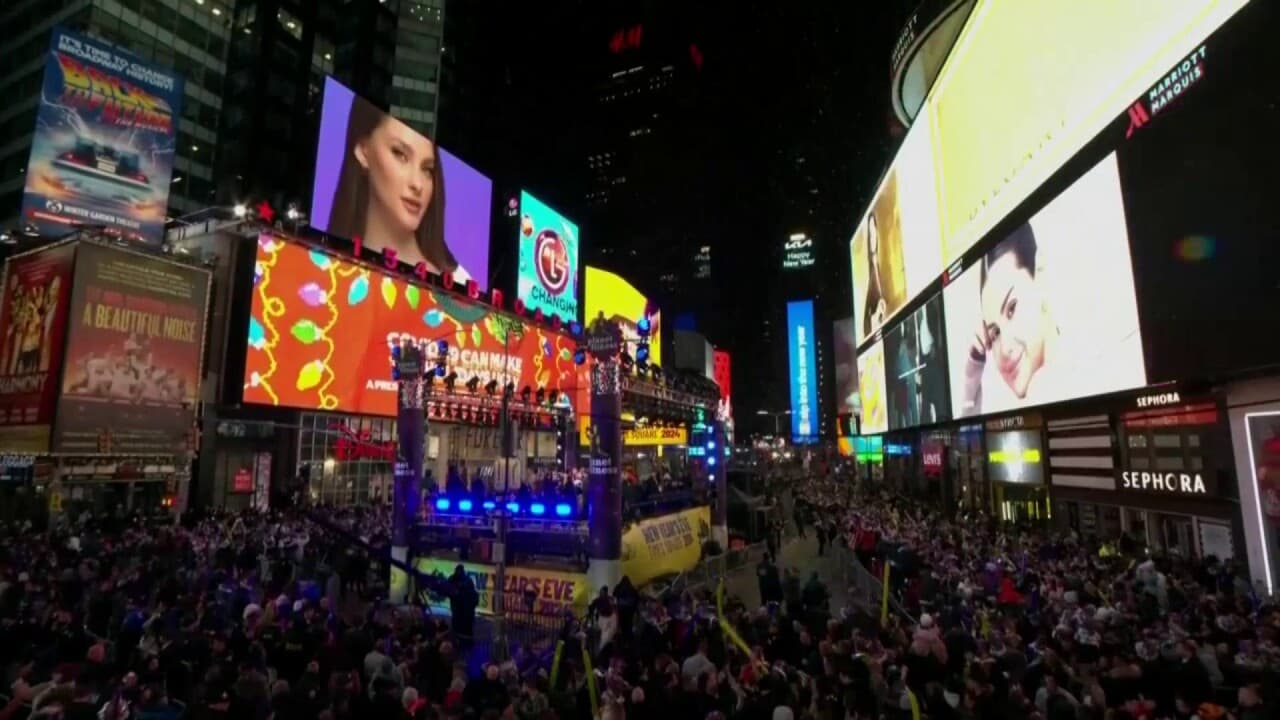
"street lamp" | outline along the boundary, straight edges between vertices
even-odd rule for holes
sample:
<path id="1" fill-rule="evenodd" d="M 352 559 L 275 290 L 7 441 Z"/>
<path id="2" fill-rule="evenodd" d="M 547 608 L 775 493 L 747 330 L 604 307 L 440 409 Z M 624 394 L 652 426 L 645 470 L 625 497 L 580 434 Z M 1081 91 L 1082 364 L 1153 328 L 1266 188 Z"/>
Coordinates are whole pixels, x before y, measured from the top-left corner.
<path id="1" fill-rule="evenodd" d="M 774 433 L 775 437 L 780 435 L 779 421 L 781 417 L 792 415 L 791 410 L 777 411 L 770 411 L 761 409 L 757 411 L 757 415 L 764 416 L 773 416 L 775 430 Z"/>

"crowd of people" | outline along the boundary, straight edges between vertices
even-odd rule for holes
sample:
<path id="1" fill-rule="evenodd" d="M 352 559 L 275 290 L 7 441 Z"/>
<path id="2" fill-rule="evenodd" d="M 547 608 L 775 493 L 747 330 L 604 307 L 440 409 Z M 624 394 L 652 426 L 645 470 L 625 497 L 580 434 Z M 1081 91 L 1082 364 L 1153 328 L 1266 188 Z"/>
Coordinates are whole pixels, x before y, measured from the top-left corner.
<path id="1" fill-rule="evenodd" d="M 1160 720 L 1164 718 L 1262 720 L 1276 716 L 1272 681 L 1280 664 L 1280 609 L 1260 598 L 1230 563 L 1209 558 L 1193 562 L 1123 552 L 1103 539 L 1051 535 L 1038 529 L 1005 527 L 981 517 L 954 518 L 878 491 L 852 494 L 848 478 L 793 481 L 781 488 L 769 545 L 778 549 L 817 534 L 830 562 L 858 563 L 866 577 L 878 577 L 887 562 L 895 608 L 882 619 L 879 604 L 856 595 L 841 604 L 807 560 L 781 567 L 769 556 L 757 567 L 761 603 L 717 597 L 713 588 L 652 596 L 624 582 L 599 593 L 583 618 L 566 618 L 555 637 L 523 647 L 499 664 L 454 621 L 415 607 L 390 608 L 364 580 L 375 575 L 390 525 L 382 509 L 320 510 L 338 533 L 296 512 L 207 517 L 158 526 L 136 519 L 78 519 L 47 533 L 8 531 L 0 545 L 0 642 L 9 698 L 0 698 L 0 720 L 39 717 L 100 720 L 434 718 L 755 720 L 912 718 L 1042 720 Z M 471 585 L 465 574 L 455 573 L 455 588 Z"/>

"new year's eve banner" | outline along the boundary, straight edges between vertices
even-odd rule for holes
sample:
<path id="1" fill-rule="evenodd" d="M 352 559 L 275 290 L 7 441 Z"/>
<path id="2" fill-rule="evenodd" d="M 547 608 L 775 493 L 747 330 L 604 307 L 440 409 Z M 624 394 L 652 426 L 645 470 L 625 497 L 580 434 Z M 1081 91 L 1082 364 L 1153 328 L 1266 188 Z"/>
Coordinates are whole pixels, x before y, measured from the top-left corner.
<path id="1" fill-rule="evenodd" d="M 392 417 L 397 413 L 397 383 L 392 379 L 390 348 L 394 342 L 429 342 L 426 364 L 434 368 L 438 341 L 448 342 L 448 370 L 457 373 L 457 388 L 477 377 L 480 389 L 489 382 L 572 391 L 574 384 L 573 340 L 434 288 L 413 284 L 407 279 L 264 234 L 258 243 L 244 380 L 244 402 Z"/>
<path id="2" fill-rule="evenodd" d="M 84 243 L 78 246 L 68 322 L 62 393 L 58 406 L 53 444 L 55 453 L 106 453 L 102 446 L 104 436 L 110 436 L 110 454 L 168 455 L 187 451 L 200 385 L 206 312 L 210 282 L 208 271 L 116 248 Z"/>
<path id="3" fill-rule="evenodd" d="M 33 224 L 42 234 L 60 236 L 79 226 L 98 227 L 136 242 L 159 243 L 163 231 L 176 146 L 176 119 L 180 114 L 184 88 L 184 79 L 171 71 L 146 64 L 130 54 L 105 43 L 55 28 L 47 61 L 27 172 L 22 214 L 24 223 Z"/>

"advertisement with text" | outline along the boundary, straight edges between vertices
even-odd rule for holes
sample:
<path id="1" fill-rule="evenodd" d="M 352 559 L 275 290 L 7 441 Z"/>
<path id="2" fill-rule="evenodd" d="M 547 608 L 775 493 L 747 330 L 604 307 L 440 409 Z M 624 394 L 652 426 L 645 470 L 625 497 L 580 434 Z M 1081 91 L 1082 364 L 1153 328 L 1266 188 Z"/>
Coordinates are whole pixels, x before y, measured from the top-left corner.
<path id="1" fill-rule="evenodd" d="M 517 283 L 517 295 L 531 312 L 540 310 L 547 316 L 559 316 L 564 323 L 578 321 L 578 277 L 579 247 L 578 226 L 527 192 L 522 192 L 520 204 L 519 253 Z"/>
<path id="2" fill-rule="evenodd" d="M 639 587 L 664 576 L 676 575 L 693 569 L 701 558 L 702 545 L 710 535 L 710 507 L 701 506 L 676 513 L 642 520 L 631 525 L 624 532 L 622 542 L 622 574 L 630 578 L 633 584 Z"/>
<path id="3" fill-rule="evenodd" d="M 6 264 L 0 311 L 0 330 L 3 334 L 3 343 L 0 347 L 0 453 L 42 453 L 48 451 L 62 361 L 75 249 L 70 244 L 62 246 L 12 257 Z"/>
<path id="4" fill-rule="evenodd" d="M 947 389 L 947 363 L 941 294 L 934 294 L 928 302 L 906 317 L 884 335 L 885 359 L 885 376 L 890 430 L 895 430 L 942 422 L 950 419 L 950 399 Z"/>
<path id="5" fill-rule="evenodd" d="M 937 279 L 943 270 L 928 123 L 922 118 L 909 132 L 850 243 L 856 336 L 859 347 L 884 325 L 916 295 Z"/>
<path id="6" fill-rule="evenodd" d="M 553 616 L 562 616 L 567 610 L 580 617 L 584 614 L 591 595 L 585 574 L 526 568 L 508 565 L 505 569 L 504 608 L 507 612 Z M 476 612 L 480 615 L 492 615 L 494 611 L 493 597 L 497 586 L 496 566 L 474 563 L 459 563 L 454 560 L 426 558 L 417 558 L 414 567 L 425 574 L 437 574 L 449 577 L 460 564 L 474 584 L 479 596 Z M 448 598 L 430 598 L 428 603 L 432 609 L 449 611 Z"/>
<path id="7" fill-rule="evenodd" d="M 939 75 L 922 118 L 932 114 L 946 264 L 952 263 L 1014 209 L 1149 87 L 1244 5 L 1248 0 L 1167 0 L 1156 7 L 1147 0 L 1109 0 L 1105 2 L 991 2 L 979 4 Z"/>
<path id="8" fill-rule="evenodd" d="M 95 227 L 133 242 L 159 243 L 163 232 L 177 141 L 176 119 L 180 116 L 184 92 L 184 80 L 172 71 L 149 64 L 107 43 L 54 28 L 46 66 L 26 176 L 22 213 L 24 222 L 34 225 L 42 235 L 61 236 L 79 227 Z"/>
<path id="9" fill-rule="evenodd" d="M 55 427 L 54 451 L 65 453 L 99 453 L 103 433 L 110 437 L 110 453 L 168 455 L 187 451 L 200 388 L 210 276 L 208 271 L 105 246 L 81 243 L 77 248 L 67 333 L 65 367 Z"/>
<path id="10" fill-rule="evenodd" d="M 522 321 L 438 289 L 426 287 L 349 260 L 263 234 L 258 239 L 244 381 L 243 402 L 384 416 L 396 415 L 396 382 L 392 379 L 390 347 L 396 342 L 429 342 L 427 362 L 434 367 L 438 341 L 448 342 L 448 370 L 457 373 L 459 388 L 476 377 L 481 387 L 492 381 L 569 392 L 574 385 L 573 341 L 568 337 Z"/>
<path id="11" fill-rule="evenodd" d="M 359 237 L 363 248 L 394 255 L 401 262 L 413 266 L 425 262 L 428 272 L 452 273 L 456 282 L 475 280 L 481 290 L 487 289 L 492 192 L 492 181 L 440 147 L 436 143 L 329 77 L 325 81 L 311 208 L 311 223 L 317 230 L 346 239 Z"/>
<path id="12" fill-rule="evenodd" d="M 989 476 L 992 481 L 1014 484 L 1039 485 L 1044 483 L 1044 469 L 1042 459 L 1041 434 L 1039 430 L 1017 430 L 987 433 L 986 442 L 988 453 Z"/>
<path id="13" fill-rule="evenodd" d="M 1019 227 L 1010 232 L 945 288 L 944 297 L 952 406 L 956 418 L 981 415 L 1139 387 L 1147 383 L 1124 208 L 1115 155 L 1110 155 Z"/>
<path id="14" fill-rule="evenodd" d="M 814 309 L 812 300 L 788 302 L 787 308 L 789 369 L 790 367 L 791 423 L 792 441 L 797 444 L 816 442 L 819 434 L 817 386 L 819 370 L 816 359 L 816 336 L 814 332 Z"/>

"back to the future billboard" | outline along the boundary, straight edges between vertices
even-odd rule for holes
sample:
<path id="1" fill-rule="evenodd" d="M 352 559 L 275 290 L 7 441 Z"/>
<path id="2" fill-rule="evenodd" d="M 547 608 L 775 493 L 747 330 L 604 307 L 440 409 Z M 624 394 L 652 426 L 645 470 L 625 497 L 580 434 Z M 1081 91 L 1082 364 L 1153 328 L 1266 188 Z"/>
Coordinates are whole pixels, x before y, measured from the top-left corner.
<path id="1" fill-rule="evenodd" d="M 140 62 L 136 57 L 108 44 L 55 27 L 48 56 L 28 166 L 22 212 L 23 223 L 32 225 L 43 235 L 59 236 L 79 227 L 93 227 L 135 242 L 158 243 L 162 236 L 176 145 L 176 119 L 180 113 L 184 82 L 176 73 Z"/>

